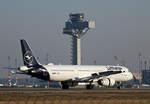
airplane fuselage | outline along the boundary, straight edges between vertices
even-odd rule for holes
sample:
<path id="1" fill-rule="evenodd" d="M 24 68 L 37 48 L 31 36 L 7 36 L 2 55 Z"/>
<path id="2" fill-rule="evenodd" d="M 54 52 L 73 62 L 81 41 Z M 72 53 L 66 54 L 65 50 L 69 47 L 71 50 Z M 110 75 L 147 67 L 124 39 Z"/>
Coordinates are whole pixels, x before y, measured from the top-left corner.
<path id="1" fill-rule="evenodd" d="M 97 73 L 109 71 L 116 71 L 120 70 L 121 72 L 122 73 L 114 74 L 110 75 L 105 78 L 111 78 L 115 80 L 116 81 L 121 81 L 119 82 L 131 80 L 133 77 L 132 73 L 128 71 L 129 70 L 125 67 L 119 66 L 95 66 L 83 65 L 77 66 L 79 65 L 44 65 L 44 66 L 47 70 L 50 76 L 49 78 L 51 78 L 48 80 L 53 81 L 61 81 L 74 80 L 87 77 L 92 75 L 93 73 Z"/>

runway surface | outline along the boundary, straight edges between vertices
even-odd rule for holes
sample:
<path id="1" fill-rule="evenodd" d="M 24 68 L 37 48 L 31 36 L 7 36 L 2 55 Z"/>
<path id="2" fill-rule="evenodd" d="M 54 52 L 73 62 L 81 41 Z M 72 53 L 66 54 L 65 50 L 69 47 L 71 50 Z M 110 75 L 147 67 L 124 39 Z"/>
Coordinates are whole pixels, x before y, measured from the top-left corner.
<path id="1" fill-rule="evenodd" d="M 90 90 L 86 90 L 85 88 L 72 88 L 68 90 L 63 90 L 59 88 L 0 88 L 0 104 L 149 104 L 150 100 L 150 89 L 141 89 L 143 88 L 138 89 L 132 88 L 134 89 L 124 89 L 118 90 L 114 88 L 98 88 Z"/>
<path id="2" fill-rule="evenodd" d="M 0 93 L 125 93 L 140 92 L 149 92 L 150 94 L 150 88 L 144 88 L 146 89 L 142 88 L 133 88 L 127 89 L 129 88 L 124 88 L 119 90 L 115 88 L 98 88 L 90 90 L 86 90 L 85 88 L 72 88 L 68 90 L 63 90 L 59 88 L 0 88 Z"/>

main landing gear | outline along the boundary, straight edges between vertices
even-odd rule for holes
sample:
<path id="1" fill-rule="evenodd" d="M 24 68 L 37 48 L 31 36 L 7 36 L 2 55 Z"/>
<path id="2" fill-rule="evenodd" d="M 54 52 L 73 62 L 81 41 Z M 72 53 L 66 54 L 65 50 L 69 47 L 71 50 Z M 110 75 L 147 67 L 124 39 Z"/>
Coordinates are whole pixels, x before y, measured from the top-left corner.
<path id="1" fill-rule="evenodd" d="M 61 82 L 62 89 L 69 89 L 69 85 L 65 82 Z"/>
<path id="2" fill-rule="evenodd" d="M 87 86 L 86 84 L 86 89 L 89 89 L 87 90 L 92 89 L 93 89 L 94 85 L 90 84 L 88 84 Z"/>
<path id="3" fill-rule="evenodd" d="M 117 82 L 117 89 L 121 89 L 122 84 L 120 83 L 122 82 Z"/>

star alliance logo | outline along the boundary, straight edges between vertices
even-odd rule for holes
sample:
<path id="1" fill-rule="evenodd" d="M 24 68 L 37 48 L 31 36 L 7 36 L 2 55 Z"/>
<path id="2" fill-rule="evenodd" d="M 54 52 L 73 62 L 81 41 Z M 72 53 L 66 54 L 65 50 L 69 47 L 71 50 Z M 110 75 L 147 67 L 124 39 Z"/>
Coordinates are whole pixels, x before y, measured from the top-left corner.
<path id="1" fill-rule="evenodd" d="M 24 59 L 27 64 L 32 64 L 33 59 L 32 54 L 30 51 L 27 51 L 24 55 Z"/>

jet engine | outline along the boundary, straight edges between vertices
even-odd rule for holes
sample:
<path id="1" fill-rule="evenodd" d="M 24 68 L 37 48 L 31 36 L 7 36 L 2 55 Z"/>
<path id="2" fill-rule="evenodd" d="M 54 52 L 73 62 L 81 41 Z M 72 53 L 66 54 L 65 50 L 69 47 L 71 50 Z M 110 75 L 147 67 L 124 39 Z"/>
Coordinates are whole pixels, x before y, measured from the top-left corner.
<path id="1" fill-rule="evenodd" d="M 115 80 L 114 79 L 106 78 L 108 79 L 103 79 L 98 81 L 98 84 L 104 86 L 114 86 L 115 84 Z"/>

